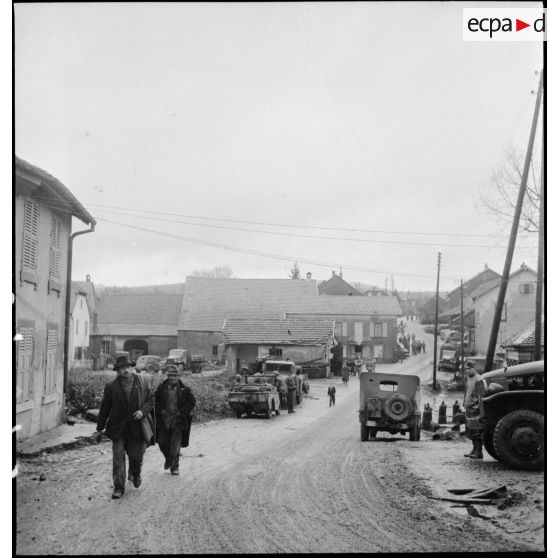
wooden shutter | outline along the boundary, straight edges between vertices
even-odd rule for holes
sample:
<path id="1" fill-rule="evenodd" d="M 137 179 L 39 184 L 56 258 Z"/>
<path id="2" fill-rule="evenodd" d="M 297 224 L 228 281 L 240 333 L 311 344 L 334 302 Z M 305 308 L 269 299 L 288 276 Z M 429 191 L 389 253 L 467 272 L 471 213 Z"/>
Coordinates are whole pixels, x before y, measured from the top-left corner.
<path id="1" fill-rule="evenodd" d="M 31 399 L 33 394 L 32 369 L 33 345 L 33 327 L 20 327 L 19 332 L 23 338 L 18 344 L 17 379 L 16 402 L 19 403 Z"/>
<path id="2" fill-rule="evenodd" d="M 22 256 L 22 266 L 24 270 L 31 271 L 36 271 L 37 267 L 38 238 L 39 222 L 39 204 L 26 197 L 24 208 L 24 230 Z"/>
<path id="3" fill-rule="evenodd" d="M 61 264 L 62 256 L 61 258 L 62 240 L 62 224 L 60 220 L 54 216 L 52 217 L 51 238 L 50 265 L 50 278 L 56 280 L 60 279 Z"/>
<path id="4" fill-rule="evenodd" d="M 48 329 L 47 336 L 47 360 L 45 372 L 45 394 L 52 393 L 56 387 L 56 377 L 57 361 L 58 331 L 55 329 Z"/>

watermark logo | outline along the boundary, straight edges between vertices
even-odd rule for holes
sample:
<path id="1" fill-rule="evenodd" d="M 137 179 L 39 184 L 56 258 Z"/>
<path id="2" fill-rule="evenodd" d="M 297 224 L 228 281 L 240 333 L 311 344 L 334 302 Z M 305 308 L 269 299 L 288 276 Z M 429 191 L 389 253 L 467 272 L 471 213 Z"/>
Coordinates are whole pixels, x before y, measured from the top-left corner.
<path id="1" fill-rule="evenodd" d="M 463 41 L 546 41 L 546 9 L 539 8 L 463 8 Z"/>

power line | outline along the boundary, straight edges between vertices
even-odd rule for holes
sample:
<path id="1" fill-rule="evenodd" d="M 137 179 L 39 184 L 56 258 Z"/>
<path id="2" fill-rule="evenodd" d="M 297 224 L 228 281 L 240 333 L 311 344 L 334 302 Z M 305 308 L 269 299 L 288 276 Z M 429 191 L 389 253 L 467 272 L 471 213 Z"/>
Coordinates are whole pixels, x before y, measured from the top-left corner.
<path id="1" fill-rule="evenodd" d="M 356 266 L 347 265 L 343 263 L 335 263 L 296 257 L 248 249 L 219 243 L 170 233 L 110 220 L 103 218 L 97 220 L 104 222 L 124 227 L 142 231 L 196 244 L 204 245 L 237 252 L 293 262 L 294 261 L 318 266 L 340 268 L 384 275 L 394 273 L 399 275 L 431 278 L 432 276 L 428 274 L 424 274 L 405 272 L 398 272 L 379 270 Z"/>
<path id="2" fill-rule="evenodd" d="M 475 245 L 461 244 L 435 243 L 408 241 L 380 240 L 374 239 L 352 238 L 325 236 L 307 235 L 295 233 L 249 229 L 237 227 L 230 227 L 219 225 L 213 225 L 201 223 L 189 222 L 145 215 L 134 215 L 124 210 L 122 212 L 104 209 L 106 210 L 99 210 L 115 215 L 122 215 L 128 217 L 134 217 L 172 223 L 183 224 L 214 229 L 239 231 L 262 234 L 285 236 L 300 238 L 306 238 L 326 240 L 335 240 L 347 242 L 365 242 L 378 244 L 399 245 L 426 246 L 439 246 L 456 247 L 479 248 L 504 248 L 503 246 L 493 245 Z"/>

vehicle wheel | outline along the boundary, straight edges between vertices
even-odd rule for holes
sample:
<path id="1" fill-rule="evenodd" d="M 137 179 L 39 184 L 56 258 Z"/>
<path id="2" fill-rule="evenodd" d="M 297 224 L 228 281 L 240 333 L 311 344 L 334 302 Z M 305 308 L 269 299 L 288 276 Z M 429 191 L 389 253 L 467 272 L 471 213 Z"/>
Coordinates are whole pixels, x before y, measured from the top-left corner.
<path id="1" fill-rule="evenodd" d="M 509 466 L 516 469 L 531 470 L 541 469 L 544 465 L 544 416 L 537 412 L 525 409 L 521 409 L 509 413 L 499 420 L 494 430 L 493 443 L 495 451 L 499 459 Z"/>
<path id="2" fill-rule="evenodd" d="M 274 406 L 273 404 L 269 406 L 268 407 L 265 417 L 267 419 L 271 419 L 274 413 Z"/>
<path id="3" fill-rule="evenodd" d="M 485 432 L 483 438 L 483 444 L 485 449 L 490 456 L 497 460 L 499 460 L 498 456 L 494 447 L 493 434 L 494 436 L 494 429 L 490 429 Z"/>
<path id="4" fill-rule="evenodd" d="M 412 404 L 408 397 L 402 394 L 395 394 L 385 402 L 385 414 L 394 421 L 401 422 L 409 418 L 412 410 Z"/>
<path id="5" fill-rule="evenodd" d="M 409 440 L 412 441 L 419 441 L 420 439 L 420 425 L 418 421 L 418 419 L 411 427 L 409 431 Z"/>
<path id="6" fill-rule="evenodd" d="M 238 410 L 236 412 L 236 418 L 239 419 L 240 419 L 242 415 L 242 411 Z"/>
<path id="7" fill-rule="evenodd" d="M 373 428 L 369 428 L 369 438 L 376 438 L 377 432 L 378 432 L 377 429 Z"/>
<path id="8" fill-rule="evenodd" d="M 276 415 L 280 415 L 280 408 L 276 408 L 275 411 Z"/>
<path id="9" fill-rule="evenodd" d="M 361 424 L 360 433 L 361 441 L 368 441 L 369 437 L 369 430 L 367 426 Z"/>
<path id="10" fill-rule="evenodd" d="M 303 382 L 302 386 L 304 394 L 308 394 L 309 392 L 310 387 L 308 382 Z"/>

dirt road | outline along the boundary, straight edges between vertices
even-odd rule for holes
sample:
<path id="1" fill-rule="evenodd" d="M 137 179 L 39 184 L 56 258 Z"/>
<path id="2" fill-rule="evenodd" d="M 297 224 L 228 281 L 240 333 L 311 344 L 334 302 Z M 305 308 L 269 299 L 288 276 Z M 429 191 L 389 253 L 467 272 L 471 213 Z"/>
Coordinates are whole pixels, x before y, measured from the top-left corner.
<path id="1" fill-rule="evenodd" d="M 448 459 L 470 469 L 469 482 L 483 482 L 480 466 L 462 458 L 466 443 L 414 442 L 382 435 L 376 442 L 360 443 L 357 415 L 359 383 L 352 377 L 347 387 L 336 378 L 337 406 L 328 408 L 326 380 L 312 380 L 310 395 L 293 416 L 284 412 L 270 420 L 254 418 L 232 418 L 193 427 L 190 447 L 184 450 L 179 478 L 163 470 L 163 458 L 156 447 L 149 448 L 145 457 L 142 486 L 137 490 L 129 483 L 123 499 L 111 501 L 111 447 L 108 443 L 21 462 L 17 488 L 17 554 L 243 553 L 300 552 L 402 552 L 542 550 L 542 530 L 530 532 L 530 538 L 507 532 L 496 522 L 470 517 L 442 502 L 426 498 L 445 476 L 448 486 L 455 486 L 455 469 L 438 470 Z M 542 474 L 514 473 L 518 483 L 527 482 L 542 493 Z M 542 524 L 542 507 L 530 509 Z M 501 469 L 495 473 L 498 481 L 506 478 Z M 459 473 L 461 487 L 468 478 Z M 46 472 L 46 480 L 39 481 L 40 472 Z"/>

